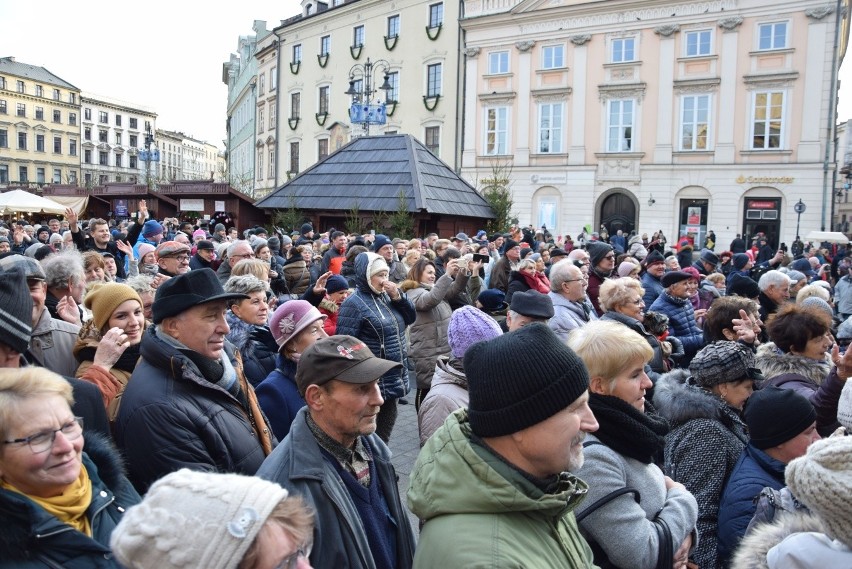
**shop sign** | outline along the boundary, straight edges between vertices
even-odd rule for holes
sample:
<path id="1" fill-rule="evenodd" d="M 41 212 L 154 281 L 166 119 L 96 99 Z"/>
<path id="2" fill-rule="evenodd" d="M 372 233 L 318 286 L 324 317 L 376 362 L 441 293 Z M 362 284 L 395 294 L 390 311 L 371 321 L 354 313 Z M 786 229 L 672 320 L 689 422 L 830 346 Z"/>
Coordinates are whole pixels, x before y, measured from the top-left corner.
<path id="1" fill-rule="evenodd" d="M 741 175 L 734 181 L 739 184 L 790 184 L 794 183 L 795 177 L 775 177 L 745 176 Z"/>
<path id="2" fill-rule="evenodd" d="M 773 201 L 761 201 L 751 200 L 747 202 L 746 209 L 777 209 L 777 203 Z"/>
<path id="3" fill-rule="evenodd" d="M 203 212 L 204 208 L 204 199 L 180 199 L 179 202 L 181 211 L 187 212 L 185 211 Z"/>

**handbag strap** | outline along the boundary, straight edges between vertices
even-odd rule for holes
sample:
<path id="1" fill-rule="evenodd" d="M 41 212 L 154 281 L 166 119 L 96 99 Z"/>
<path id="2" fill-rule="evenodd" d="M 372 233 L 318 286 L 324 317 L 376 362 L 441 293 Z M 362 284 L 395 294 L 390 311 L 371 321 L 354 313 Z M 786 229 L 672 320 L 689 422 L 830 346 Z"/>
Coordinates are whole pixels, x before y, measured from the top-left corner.
<path id="1" fill-rule="evenodd" d="M 658 557 L 656 569 L 669 569 L 672 565 L 675 548 L 670 529 L 664 519 L 658 516 L 654 519 L 654 525 L 657 532 L 659 545 L 658 552 Z"/>
<path id="2" fill-rule="evenodd" d="M 627 487 L 624 487 L 613 491 L 595 501 L 586 509 L 581 513 L 576 515 L 576 520 L 578 524 L 589 515 L 620 496 L 628 493 L 632 494 L 637 504 L 641 502 L 641 497 L 639 491 L 635 489 Z M 593 445 L 602 445 L 602 443 L 595 441 L 587 441 L 583 443 L 583 448 Z"/>

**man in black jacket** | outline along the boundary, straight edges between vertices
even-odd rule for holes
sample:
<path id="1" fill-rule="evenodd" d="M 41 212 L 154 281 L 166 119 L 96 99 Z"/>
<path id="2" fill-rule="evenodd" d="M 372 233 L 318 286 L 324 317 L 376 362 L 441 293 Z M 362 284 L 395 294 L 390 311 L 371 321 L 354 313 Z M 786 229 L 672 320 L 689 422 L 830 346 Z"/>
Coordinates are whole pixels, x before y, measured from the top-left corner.
<path id="1" fill-rule="evenodd" d="M 225 292 L 212 269 L 200 269 L 173 277 L 158 287 L 153 308 L 154 326 L 148 328 L 140 345 L 140 359 L 124 393 L 115 428 L 116 440 L 127 458 L 130 478 L 141 494 L 159 477 L 182 468 L 253 475 L 277 443 L 260 409 L 253 389 L 244 376 L 240 354 L 224 339 L 229 330 L 225 317 L 227 299 L 248 297 L 241 294 Z"/>

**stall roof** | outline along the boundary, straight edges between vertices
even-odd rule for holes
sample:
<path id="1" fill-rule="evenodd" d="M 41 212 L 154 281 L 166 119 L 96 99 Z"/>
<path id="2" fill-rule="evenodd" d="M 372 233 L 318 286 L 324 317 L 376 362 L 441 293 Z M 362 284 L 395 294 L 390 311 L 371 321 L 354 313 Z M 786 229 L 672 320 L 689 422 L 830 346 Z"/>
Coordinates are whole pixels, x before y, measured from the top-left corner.
<path id="1" fill-rule="evenodd" d="M 403 134 L 365 137 L 356 138 L 256 203 L 256 207 L 268 209 L 289 209 L 294 196 L 296 208 L 302 210 L 351 210 L 356 204 L 360 211 L 379 211 L 392 212 L 399 209 L 399 192 L 403 192 L 407 201 L 408 211 L 487 219 L 493 219 L 494 215 L 487 201 L 468 183 L 412 136 Z"/>

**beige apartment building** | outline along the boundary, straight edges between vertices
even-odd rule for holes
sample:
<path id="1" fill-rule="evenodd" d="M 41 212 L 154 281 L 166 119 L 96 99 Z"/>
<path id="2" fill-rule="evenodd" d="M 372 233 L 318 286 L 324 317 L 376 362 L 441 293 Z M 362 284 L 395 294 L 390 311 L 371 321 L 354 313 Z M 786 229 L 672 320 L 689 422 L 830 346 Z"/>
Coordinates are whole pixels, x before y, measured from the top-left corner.
<path id="1" fill-rule="evenodd" d="M 43 67 L 17 62 L 14 57 L 1 57 L 0 62 L 0 189 L 10 186 L 42 186 L 46 184 L 74 184 L 78 182 L 80 170 L 80 90 Z"/>
<path id="2" fill-rule="evenodd" d="M 464 38 L 464 117 L 461 174 L 474 183 L 497 167 L 510 168 L 515 212 L 522 224 L 546 225 L 555 234 L 575 235 L 584 227 L 651 233 L 661 229 L 671 243 L 684 234 L 702 244 L 709 229 L 715 231 L 720 251 L 738 234 L 765 233 L 774 245 L 794 241 L 797 218 L 794 206 L 800 198 L 808 207 L 801 217 L 801 233 L 830 228 L 834 162 L 833 139 L 836 79 L 848 37 L 848 6 L 838 13 L 834 2 L 731 0 L 693 1 L 464 0 L 461 26 Z"/>
<path id="3" fill-rule="evenodd" d="M 448 165 L 454 166 L 461 100 L 458 89 L 461 84 L 459 65 L 459 2 L 411 0 L 331 0 L 327 2 L 303 0 L 301 14 L 285 20 L 273 30 L 276 41 L 259 43 L 257 55 L 260 62 L 257 90 L 256 143 L 256 188 L 274 189 L 356 137 L 367 134 L 363 127 L 351 121 L 349 111 L 354 98 L 346 92 L 364 93 L 371 84 L 370 102 L 389 101 L 386 108 L 387 122 L 383 125 L 369 125 L 369 135 L 404 133 L 415 136 Z M 372 73 L 365 73 L 369 61 Z"/>

